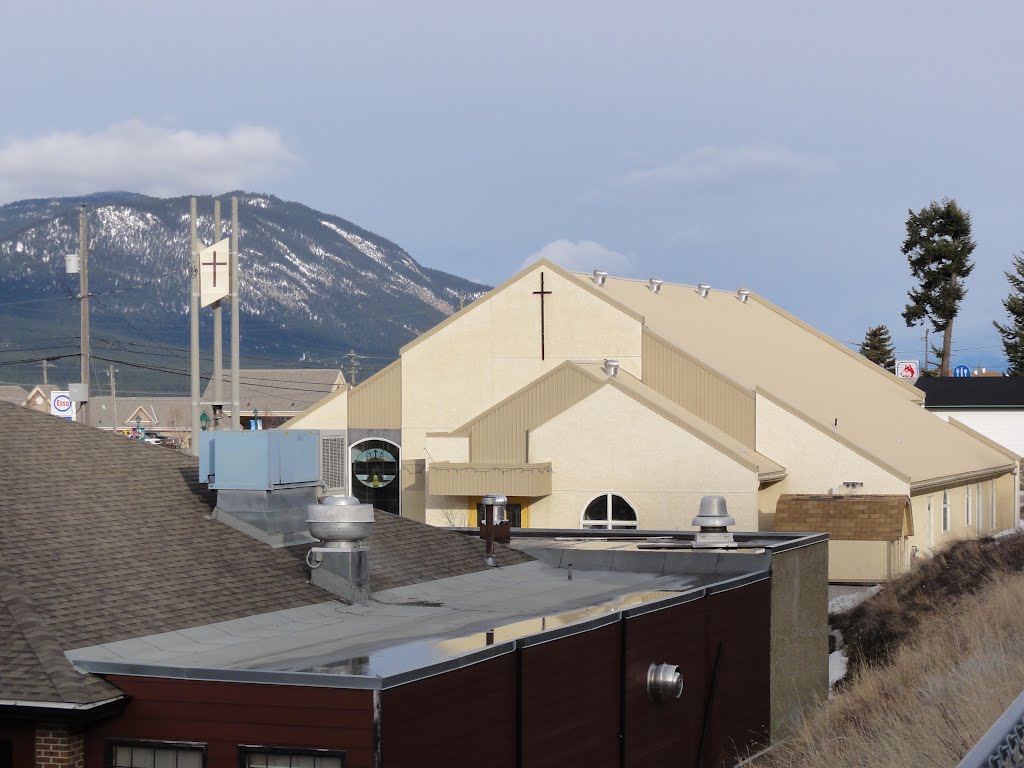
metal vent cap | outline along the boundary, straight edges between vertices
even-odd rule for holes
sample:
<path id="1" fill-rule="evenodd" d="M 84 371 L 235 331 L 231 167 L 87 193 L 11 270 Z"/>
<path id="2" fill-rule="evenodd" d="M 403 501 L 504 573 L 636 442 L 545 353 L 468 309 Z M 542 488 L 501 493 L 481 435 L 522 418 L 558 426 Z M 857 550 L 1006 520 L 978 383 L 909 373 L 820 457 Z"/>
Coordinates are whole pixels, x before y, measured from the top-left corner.
<path id="1" fill-rule="evenodd" d="M 736 521 L 728 512 L 725 497 L 718 495 L 708 495 L 701 498 L 698 515 L 692 520 L 692 525 L 703 529 L 724 530 L 728 526 L 735 525 Z"/>

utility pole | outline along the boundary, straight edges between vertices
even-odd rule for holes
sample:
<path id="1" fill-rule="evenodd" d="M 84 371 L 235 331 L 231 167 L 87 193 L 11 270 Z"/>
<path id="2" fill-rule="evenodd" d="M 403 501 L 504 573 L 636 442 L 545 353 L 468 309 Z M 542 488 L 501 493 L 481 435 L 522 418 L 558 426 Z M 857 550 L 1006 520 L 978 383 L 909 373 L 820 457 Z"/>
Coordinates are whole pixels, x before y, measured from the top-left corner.
<path id="1" fill-rule="evenodd" d="M 88 399 L 89 395 L 90 357 L 89 318 L 88 254 L 86 208 L 84 204 L 80 208 L 79 224 L 80 234 L 79 254 L 80 258 L 80 325 L 81 381 L 85 390 L 86 400 L 78 406 L 78 421 L 85 424 L 90 424 Z"/>
<path id="2" fill-rule="evenodd" d="M 110 363 L 108 373 L 109 377 L 112 400 L 113 415 L 112 416 L 112 424 L 115 432 L 119 427 L 119 423 L 117 417 L 116 388 L 115 369 L 113 364 Z"/>
<path id="3" fill-rule="evenodd" d="M 199 313 L 200 297 L 200 283 L 199 279 L 200 265 L 197 229 L 197 201 L 193 196 L 190 207 L 191 261 L 190 340 L 191 358 L 191 407 L 190 452 L 197 457 L 199 453 L 200 415 Z"/>
<path id="4" fill-rule="evenodd" d="M 240 431 L 240 352 L 239 315 L 239 272 L 238 268 L 239 250 L 238 202 L 236 197 L 232 197 L 231 206 L 231 236 L 229 266 L 231 301 L 231 406 L 232 410 L 231 421 L 231 431 Z"/>
<path id="5" fill-rule="evenodd" d="M 51 363 L 49 359 L 43 359 L 42 362 L 43 384 L 44 387 L 48 386 L 48 378 L 47 369 L 50 367 L 55 367 L 55 363 Z"/>
<path id="6" fill-rule="evenodd" d="M 349 358 L 349 386 L 355 386 L 356 382 L 358 357 L 354 350 L 350 350 L 348 354 Z"/>
<path id="7" fill-rule="evenodd" d="M 223 351 L 222 347 L 223 335 L 222 301 L 218 299 L 213 305 L 213 354 L 214 402 L 223 404 Z M 218 243 L 221 239 L 221 205 L 219 200 L 214 200 L 214 231 L 213 242 Z"/>

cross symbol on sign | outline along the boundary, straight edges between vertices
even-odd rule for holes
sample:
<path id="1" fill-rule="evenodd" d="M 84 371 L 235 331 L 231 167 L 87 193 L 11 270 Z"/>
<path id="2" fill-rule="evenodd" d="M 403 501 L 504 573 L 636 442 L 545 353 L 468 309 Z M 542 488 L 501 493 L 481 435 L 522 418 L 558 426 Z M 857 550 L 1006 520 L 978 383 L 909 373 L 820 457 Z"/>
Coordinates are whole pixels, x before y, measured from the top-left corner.
<path id="1" fill-rule="evenodd" d="M 203 262 L 202 266 L 213 266 L 213 278 L 212 287 L 217 287 L 217 266 L 227 266 L 229 262 L 217 262 L 217 255 L 216 251 L 213 251 L 211 262 Z"/>

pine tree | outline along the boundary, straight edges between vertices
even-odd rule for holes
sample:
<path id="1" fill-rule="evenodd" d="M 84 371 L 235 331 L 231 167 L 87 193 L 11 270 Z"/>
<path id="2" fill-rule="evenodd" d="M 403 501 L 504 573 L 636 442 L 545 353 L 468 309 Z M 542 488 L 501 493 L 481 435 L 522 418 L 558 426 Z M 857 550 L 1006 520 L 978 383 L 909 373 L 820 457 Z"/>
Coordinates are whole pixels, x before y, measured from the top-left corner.
<path id="1" fill-rule="evenodd" d="M 909 211 L 906 226 L 907 236 L 900 250 L 908 259 L 912 274 L 920 283 L 908 293 L 909 302 L 901 314 L 909 327 L 922 322 L 930 322 L 934 330 L 943 334 L 939 371 L 940 376 L 949 376 L 953 323 L 966 292 L 964 281 L 970 274 L 974 266 L 969 257 L 977 245 L 972 239 L 970 214 L 959 207 L 955 200 L 945 199 L 940 203 L 933 202 L 918 212 Z"/>
<path id="2" fill-rule="evenodd" d="M 867 359 L 888 370 L 895 370 L 895 352 L 887 326 L 883 324 L 868 329 L 865 334 L 864 341 L 860 344 L 859 353 Z"/>
<path id="3" fill-rule="evenodd" d="M 1011 287 L 1010 293 L 1002 303 L 1011 321 L 1005 326 L 993 321 L 994 325 L 1002 338 L 1002 344 L 1008 363 L 1007 374 L 1013 376 L 1024 375 L 1024 253 L 1013 257 L 1013 271 L 1004 273 Z"/>

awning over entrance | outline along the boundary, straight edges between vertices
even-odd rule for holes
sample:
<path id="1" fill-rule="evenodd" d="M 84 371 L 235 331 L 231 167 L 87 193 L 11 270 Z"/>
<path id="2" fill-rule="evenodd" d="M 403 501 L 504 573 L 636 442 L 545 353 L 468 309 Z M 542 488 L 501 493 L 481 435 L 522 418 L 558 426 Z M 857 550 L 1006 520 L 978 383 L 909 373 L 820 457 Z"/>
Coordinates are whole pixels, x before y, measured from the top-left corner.
<path id="1" fill-rule="evenodd" d="M 500 493 L 509 496 L 539 497 L 549 495 L 551 490 L 552 463 L 522 464 L 492 464 L 470 463 L 433 462 L 427 467 L 428 494 L 442 496 L 477 496 L 493 493 Z"/>

